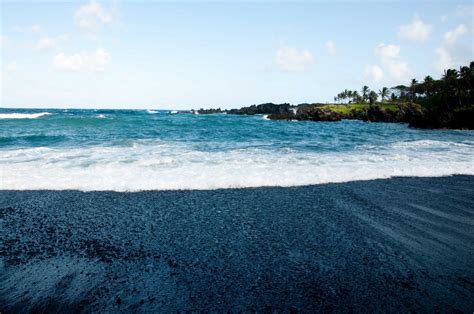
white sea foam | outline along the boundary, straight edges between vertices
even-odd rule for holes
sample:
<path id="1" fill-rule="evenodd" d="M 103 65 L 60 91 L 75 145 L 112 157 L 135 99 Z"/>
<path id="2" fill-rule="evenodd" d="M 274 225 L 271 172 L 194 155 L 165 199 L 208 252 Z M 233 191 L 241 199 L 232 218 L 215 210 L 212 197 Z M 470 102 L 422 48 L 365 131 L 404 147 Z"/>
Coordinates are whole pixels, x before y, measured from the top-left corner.
<path id="1" fill-rule="evenodd" d="M 0 189 L 47 189 L 112 190 L 121 191 L 195 189 L 209 189 L 239 187 L 278 186 L 292 186 L 384 178 L 399 176 L 441 176 L 457 174 L 465 174 L 474 175 L 474 143 L 456 143 L 437 141 L 413 141 L 396 143 L 380 148 L 363 147 L 349 152 L 320 153 L 296 151 L 291 149 L 269 150 L 254 148 L 215 152 L 205 152 L 192 149 L 185 145 L 173 144 L 162 142 L 141 142 L 125 147 L 95 147 L 71 149 L 40 148 L 5 150 L 0 152 Z"/>
<path id="2" fill-rule="evenodd" d="M 263 120 L 271 120 L 268 118 L 268 114 L 264 114 L 262 117 Z"/>
<path id="3" fill-rule="evenodd" d="M 155 110 L 148 109 L 147 112 L 147 113 L 152 114 L 156 114 L 159 112 Z"/>
<path id="4" fill-rule="evenodd" d="M 51 115 L 51 113 L 47 112 L 43 112 L 39 113 L 4 113 L 0 114 L 0 119 L 34 119 L 42 117 L 47 115 Z"/>
<path id="5" fill-rule="evenodd" d="M 179 112 L 177 110 L 173 110 L 169 112 L 172 114 L 176 114 Z"/>

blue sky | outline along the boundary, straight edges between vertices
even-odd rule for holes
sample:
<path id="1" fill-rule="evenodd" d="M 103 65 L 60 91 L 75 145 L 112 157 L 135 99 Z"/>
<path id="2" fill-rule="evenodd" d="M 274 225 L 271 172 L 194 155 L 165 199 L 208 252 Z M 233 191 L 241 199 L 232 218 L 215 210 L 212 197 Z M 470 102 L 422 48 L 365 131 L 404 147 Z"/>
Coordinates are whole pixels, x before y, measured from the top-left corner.
<path id="1" fill-rule="evenodd" d="M 61 2 L 23 1 L 1 1 L 1 103 L 2 107 L 147 108 L 185 109 L 203 107 L 230 108 L 265 102 L 331 102 L 335 94 L 346 88 L 359 90 L 365 84 L 374 89 L 408 82 L 411 78 L 423 79 L 428 74 L 438 78 L 446 67 L 456 67 L 474 60 L 474 46 L 473 27 L 474 7 L 471 2 L 438 1 L 400 2 L 373 1 L 369 2 L 247 2 L 208 2 L 106 1 L 94 0 Z"/>

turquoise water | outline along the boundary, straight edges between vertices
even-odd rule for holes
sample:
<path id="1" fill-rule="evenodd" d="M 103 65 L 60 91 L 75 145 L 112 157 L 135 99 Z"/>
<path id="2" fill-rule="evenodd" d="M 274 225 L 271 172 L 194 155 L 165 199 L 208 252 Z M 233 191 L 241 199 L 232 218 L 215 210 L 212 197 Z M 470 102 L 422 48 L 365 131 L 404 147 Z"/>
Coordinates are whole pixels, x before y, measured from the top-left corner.
<path id="1" fill-rule="evenodd" d="M 0 114 L 0 189 L 70 189 L 93 190 L 204 189 L 235 187 L 271 186 L 286 186 L 383 178 L 395 176 L 437 176 L 455 174 L 474 174 L 474 132 L 454 130 L 422 130 L 412 129 L 403 124 L 365 123 L 360 121 L 318 122 L 268 121 L 264 116 L 208 115 L 196 115 L 154 110 L 103 110 L 1 109 Z"/>

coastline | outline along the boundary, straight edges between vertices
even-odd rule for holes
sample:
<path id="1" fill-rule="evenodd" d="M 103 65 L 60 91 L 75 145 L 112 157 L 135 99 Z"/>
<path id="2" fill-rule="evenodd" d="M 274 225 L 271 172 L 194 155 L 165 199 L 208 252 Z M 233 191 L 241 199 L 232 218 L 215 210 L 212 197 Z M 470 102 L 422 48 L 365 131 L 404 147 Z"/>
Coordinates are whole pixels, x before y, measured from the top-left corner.
<path id="1" fill-rule="evenodd" d="M 471 312 L 474 308 L 474 233 L 474 176 L 459 175 L 447 177 L 406 177 L 304 186 L 182 191 L 111 192 L 49 191 L 0 191 L 0 309 L 6 312 L 25 311 L 179 311 L 190 310 L 215 311 L 413 311 L 458 311 Z"/>
<path id="2" fill-rule="evenodd" d="M 449 129 L 470 130 L 474 130 L 474 112 L 472 106 L 455 110 L 449 109 L 445 107 L 433 108 L 429 106 L 426 108 L 415 103 L 409 102 L 383 102 L 371 104 L 362 102 L 363 103 L 354 103 L 338 104 L 322 103 L 290 105 L 289 103 L 279 104 L 267 103 L 258 105 L 254 105 L 237 109 L 223 110 L 219 108 L 215 109 L 206 109 L 192 110 L 192 112 L 199 114 L 219 114 L 224 113 L 238 115 L 254 115 L 259 114 L 266 115 L 266 120 L 293 121 L 336 122 L 343 120 L 358 120 L 366 122 L 397 123 L 401 123 L 408 124 L 409 127 L 420 129 Z"/>

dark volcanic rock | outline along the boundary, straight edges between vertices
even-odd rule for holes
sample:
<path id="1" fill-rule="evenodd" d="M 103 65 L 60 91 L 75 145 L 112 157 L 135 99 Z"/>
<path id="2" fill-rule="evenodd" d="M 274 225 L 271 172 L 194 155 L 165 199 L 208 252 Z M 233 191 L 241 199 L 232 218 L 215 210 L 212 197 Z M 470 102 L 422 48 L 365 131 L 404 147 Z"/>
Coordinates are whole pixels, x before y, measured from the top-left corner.
<path id="1" fill-rule="evenodd" d="M 292 113 L 288 113 L 286 114 L 274 114 L 268 115 L 268 119 L 273 120 L 291 120 L 295 119 L 295 115 Z"/>
<path id="2" fill-rule="evenodd" d="M 220 109 L 222 108 L 213 109 L 215 108 L 205 109 L 202 108 L 196 111 L 198 112 L 196 113 L 201 114 L 210 114 L 221 113 L 226 112 Z"/>
<path id="3" fill-rule="evenodd" d="M 352 109 L 348 114 L 344 114 L 342 115 L 342 119 L 355 120 L 363 120 L 363 118 L 365 115 L 365 111 L 358 110 L 354 109 Z"/>
<path id="4" fill-rule="evenodd" d="M 410 127 L 429 129 L 436 128 L 459 129 L 474 129 L 474 109 L 468 108 L 470 109 L 466 109 L 454 111 L 429 110 L 422 114 L 412 117 L 410 121 L 407 121 Z"/>
<path id="5" fill-rule="evenodd" d="M 321 107 L 306 107 L 296 113 L 296 119 L 299 120 L 323 121 L 340 121 L 343 117 L 338 113 L 334 111 Z"/>
<path id="6" fill-rule="evenodd" d="M 399 110 L 395 113 L 393 122 L 399 122 L 410 123 L 413 121 L 420 119 L 425 113 L 421 106 L 420 106 L 416 104 L 398 104 Z"/>
<path id="7" fill-rule="evenodd" d="M 343 118 L 340 114 L 328 109 L 320 107 L 312 106 L 308 106 L 299 109 L 296 113 L 291 112 L 284 114 L 274 114 L 267 116 L 271 120 L 294 120 L 307 121 L 305 120 L 312 121 L 339 121 Z"/>
<path id="8" fill-rule="evenodd" d="M 395 122 L 408 123 L 410 127 L 429 129 L 437 129 L 441 128 L 452 129 L 474 129 L 474 109 L 470 108 L 461 110 L 449 110 L 437 108 L 435 109 L 424 109 L 420 106 L 416 104 L 399 104 L 399 111 L 390 111 L 380 108 L 380 106 L 372 106 L 364 112 L 361 120 L 375 122 Z"/>
<path id="9" fill-rule="evenodd" d="M 454 118 L 452 122 L 452 128 L 463 129 L 468 129 L 473 130 L 474 128 L 474 108 L 469 108 L 471 109 L 460 110 L 455 112 L 454 114 Z"/>
<path id="10" fill-rule="evenodd" d="M 398 104 L 398 111 L 393 111 L 384 109 L 380 106 L 371 106 L 366 110 L 360 113 L 354 118 L 372 122 L 400 123 L 416 123 L 416 121 L 421 121 L 426 119 L 426 111 L 424 111 L 422 107 L 416 104 Z"/>
<path id="11" fill-rule="evenodd" d="M 291 111 L 291 105 L 287 103 L 282 104 L 264 103 L 266 104 L 254 105 L 247 107 L 243 107 L 239 109 L 232 109 L 227 112 L 230 114 L 248 115 L 261 114 L 289 114 Z"/>
<path id="12" fill-rule="evenodd" d="M 365 112 L 365 113 L 362 118 L 364 121 L 375 122 L 395 122 L 395 118 L 396 114 L 394 112 L 382 109 L 380 106 L 370 106 Z"/>

